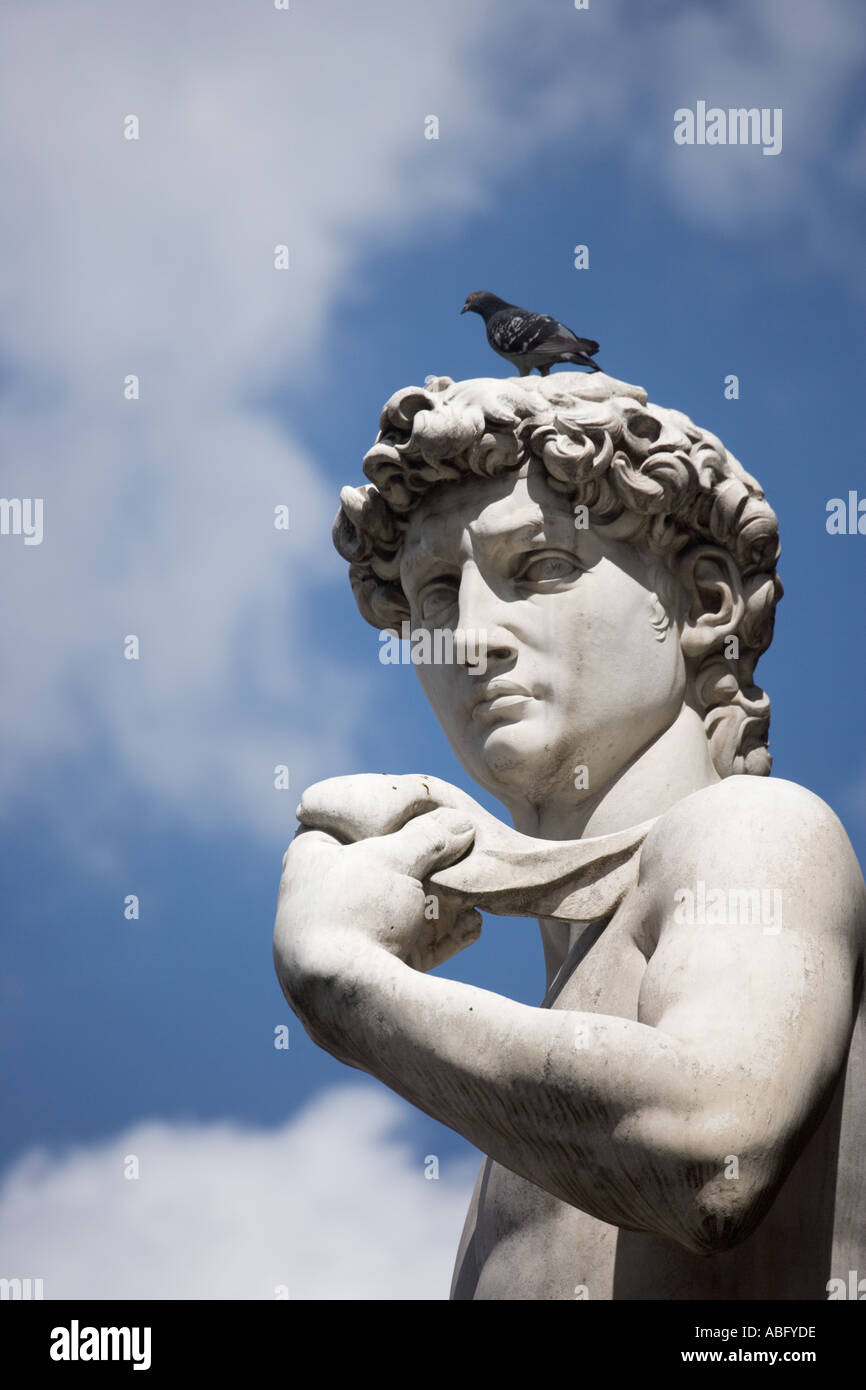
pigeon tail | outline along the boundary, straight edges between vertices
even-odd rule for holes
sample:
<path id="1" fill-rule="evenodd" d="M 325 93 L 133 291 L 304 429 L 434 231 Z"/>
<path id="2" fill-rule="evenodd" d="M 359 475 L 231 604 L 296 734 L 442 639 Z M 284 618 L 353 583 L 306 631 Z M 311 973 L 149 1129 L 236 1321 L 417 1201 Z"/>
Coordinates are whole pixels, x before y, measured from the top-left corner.
<path id="1" fill-rule="evenodd" d="M 565 357 L 564 354 L 562 360 L 581 364 L 589 367 L 594 371 L 604 371 L 592 358 L 589 353 L 579 352 L 575 352 Z M 595 351 L 599 350 L 596 347 Z"/>

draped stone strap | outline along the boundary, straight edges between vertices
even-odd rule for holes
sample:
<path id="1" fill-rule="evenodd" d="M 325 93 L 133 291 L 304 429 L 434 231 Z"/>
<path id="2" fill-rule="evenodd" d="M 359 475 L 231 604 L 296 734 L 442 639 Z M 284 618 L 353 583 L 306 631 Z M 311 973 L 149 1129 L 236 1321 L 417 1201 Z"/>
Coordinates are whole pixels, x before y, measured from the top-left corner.
<path id="1" fill-rule="evenodd" d="M 611 914 L 637 878 L 639 850 L 655 820 L 605 836 L 563 841 L 537 839 L 518 833 L 479 807 L 482 816 L 474 815 L 477 835 L 471 852 L 459 862 L 433 874 L 430 885 L 464 899 L 467 904 L 496 914 L 555 918 L 570 921 L 593 921 Z"/>

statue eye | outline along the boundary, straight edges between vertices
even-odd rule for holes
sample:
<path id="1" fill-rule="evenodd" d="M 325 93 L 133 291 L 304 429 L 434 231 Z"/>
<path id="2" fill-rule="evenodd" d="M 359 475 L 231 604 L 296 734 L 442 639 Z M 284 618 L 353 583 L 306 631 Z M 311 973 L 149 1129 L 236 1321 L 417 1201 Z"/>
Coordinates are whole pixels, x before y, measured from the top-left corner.
<path id="1" fill-rule="evenodd" d="M 419 615 L 422 621 L 427 622 L 435 621 L 447 614 L 456 603 L 458 588 L 457 581 L 453 579 L 441 578 L 426 585 L 419 597 Z"/>
<path id="2" fill-rule="evenodd" d="M 520 582 L 535 584 L 553 583 L 571 578 L 580 571 L 580 567 L 574 557 L 561 552 L 541 554 L 531 559 L 520 571 L 517 577 Z"/>

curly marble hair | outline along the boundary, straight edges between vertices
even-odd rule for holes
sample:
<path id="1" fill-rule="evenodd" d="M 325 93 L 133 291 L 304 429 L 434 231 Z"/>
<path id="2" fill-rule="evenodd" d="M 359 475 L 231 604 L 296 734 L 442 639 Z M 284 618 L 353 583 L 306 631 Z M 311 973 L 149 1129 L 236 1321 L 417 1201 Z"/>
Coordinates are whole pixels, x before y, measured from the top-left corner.
<path id="1" fill-rule="evenodd" d="M 446 376 L 396 392 L 383 408 L 378 439 L 363 461 L 370 485 L 344 488 L 333 534 L 337 550 L 349 563 L 351 584 L 361 616 L 377 628 L 397 628 L 411 614 L 400 580 L 401 551 L 410 516 L 430 488 L 471 475 L 493 478 L 536 459 L 544 466 L 549 487 L 586 506 L 592 525 L 603 534 L 631 542 L 682 584 L 681 593 L 696 594 L 695 562 L 700 545 L 721 548 L 740 574 L 745 607 L 736 628 L 739 652 L 731 658 L 721 635 L 698 657 L 692 676 L 697 706 L 703 718 L 713 763 L 720 775 L 769 773 L 769 698 L 753 681 L 755 665 L 772 640 L 775 607 L 783 591 L 775 568 L 779 553 L 778 522 L 760 487 L 716 437 L 679 412 L 649 404 L 644 390 L 601 374 L 563 373 L 545 378 L 478 379 L 455 383 Z"/>

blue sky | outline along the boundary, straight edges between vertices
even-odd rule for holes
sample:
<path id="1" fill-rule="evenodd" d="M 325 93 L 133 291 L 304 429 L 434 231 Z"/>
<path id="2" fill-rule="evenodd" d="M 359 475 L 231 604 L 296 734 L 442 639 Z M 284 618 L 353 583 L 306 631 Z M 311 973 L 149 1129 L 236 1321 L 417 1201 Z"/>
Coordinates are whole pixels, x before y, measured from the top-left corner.
<path id="1" fill-rule="evenodd" d="M 56 1293 L 173 1288 L 183 1294 L 270 1296 L 270 1254 L 223 1245 L 238 1282 L 218 1285 L 209 1207 L 188 1232 L 176 1194 L 209 1153 L 218 1207 L 253 1182 L 264 1203 L 284 1197 L 289 1152 L 292 1207 L 285 1230 L 299 1295 L 434 1293 L 446 1277 L 474 1152 L 461 1139 L 314 1048 L 287 1010 L 271 968 L 270 943 L 279 866 L 304 784 L 351 771 L 431 772 L 479 794 L 456 763 L 409 669 L 380 666 L 376 633 L 361 621 L 328 534 L 341 485 L 357 482 L 385 398 L 428 375 L 506 375 L 474 317 L 458 317 L 466 292 L 481 288 L 555 315 L 599 343 L 603 368 L 716 433 L 763 486 L 780 519 L 784 597 L 758 679 L 771 695 L 774 774 L 808 785 L 839 813 L 862 860 L 866 842 L 863 616 L 866 537 L 826 534 L 827 499 L 866 489 L 857 425 L 864 370 L 866 111 L 861 81 L 866 17 L 854 0 L 655 4 L 442 0 L 431 25 L 429 6 L 294 0 L 289 12 L 223 3 L 131 7 L 33 0 L 5 7 L 0 158 L 14 196 L 0 214 L 3 277 L 0 382 L 4 496 L 45 498 L 43 544 L 2 536 L 4 959 L 2 979 L 6 1123 L 0 1143 L 0 1273 L 44 1274 Z M 384 1224 L 408 1222 L 431 1251 L 426 1274 L 384 1237 L 376 1276 L 332 1249 L 313 1171 L 347 1146 L 361 1203 Z M 534 923 L 488 918 L 482 940 L 444 972 L 533 1004 L 541 997 L 541 956 Z M 674 110 L 697 103 L 783 109 L 783 151 L 673 144 Z M 105 1197 L 115 1156 L 146 1140 L 159 1171 L 115 1267 L 106 1258 L 122 1219 Z M 81 1254 L 82 1182 L 105 1248 Z M 441 1185 L 423 1181 L 423 1157 L 440 1157 Z M 290 532 L 273 531 L 273 506 L 290 504 Z M 125 634 L 141 636 L 141 661 L 123 661 Z M 122 399 L 128 372 L 141 375 L 141 400 Z M 273 790 L 273 766 L 290 766 L 291 790 Z M 290 246 L 290 270 L 273 270 L 275 244 Z M 289 1052 L 272 1047 L 277 1024 L 290 1024 Z M 140 116 L 140 140 L 122 138 L 127 113 Z M 172 1209 L 162 1243 L 143 1234 Z M 123 919 L 128 893 L 141 900 L 140 920 Z M 589 246 L 589 269 L 573 269 L 575 245 Z M 739 400 L 724 399 L 726 374 L 739 376 Z M 439 140 L 423 138 L 429 113 L 439 116 Z"/>

